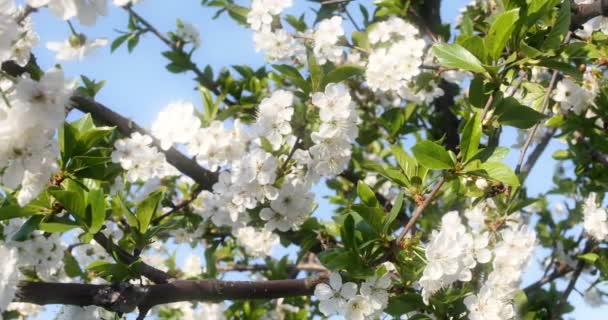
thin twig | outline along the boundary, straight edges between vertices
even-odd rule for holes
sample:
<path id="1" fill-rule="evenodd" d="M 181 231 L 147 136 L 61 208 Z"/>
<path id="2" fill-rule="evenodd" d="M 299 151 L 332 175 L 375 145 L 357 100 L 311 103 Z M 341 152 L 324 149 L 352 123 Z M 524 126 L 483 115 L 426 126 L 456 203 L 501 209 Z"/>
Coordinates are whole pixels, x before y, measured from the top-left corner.
<path id="1" fill-rule="evenodd" d="M 180 211 L 185 208 L 197 199 L 198 195 L 204 190 L 202 187 L 198 186 L 195 189 L 187 199 L 184 199 L 173 207 L 171 210 L 156 218 L 152 221 L 152 225 L 157 225 L 163 220 L 173 214 Z"/>
<path id="2" fill-rule="evenodd" d="M 417 207 L 412 215 L 411 219 L 410 219 L 397 239 L 397 243 L 402 243 L 404 239 L 408 232 L 412 229 L 426 207 L 428 207 L 438 193 L 445 181 L 445 177 L 441 176 L 435 186 L 432 190 L 430 194 L 426 197 L 422 204 Z"/>
<path id="3" fill-rule="evenodd" d="M 362 29 L 356 22 L 346 7 L 346 4 L 344 7 L 344 11 L 348 18 L 351 22 L 357 31 L 361 32 L 362 30 Z"/>
<path id="4" fill-rule="evenodd" d="M 533 151 L 529 156 L 525 164 L 521 169 L 521 180 L 524 181 L 546 148 L 556 132 L 557 131 L 557 127 L 551 127 L 546 131 Z"/>
<path id="5" fill-rule="evenodd" d="M 515 173 L 518 174 L 521 172 L 521 167 L 523 163 L 527 150 L 532 142 L 537 131 L 541 124 L 539 121 L 531 130 L 523 147 L 520 153 L 519 159 L 516 168 Z M 548 87 L 547 87 L 545 96 L 542 101 L 540 113 L 544 114 L 549 104 L 551 94 L 556 86 L 559 75 L 559 70 L 554 70 Z M 571 36 L 572 32 L 568 32 L 568 33 L 564 39 L 563 43 L 569 43 Z"/>
<path id="6" fill-rule="evenodd" d="M 552 313 L 551 318 L 552 320 L 556 320 L 560 319 L 560 317 L 566 304 L 567 304 L 568 298 L 571 293 L 575 288 L 577 282 L 584 268 L 586 263 L 584 259 L 579 259 L 579 260 L 568 284 L 555 308 L 555 311 Z M 589 251 L 593 245 L 593 241 L 589 239 L 583 252 Z"/>

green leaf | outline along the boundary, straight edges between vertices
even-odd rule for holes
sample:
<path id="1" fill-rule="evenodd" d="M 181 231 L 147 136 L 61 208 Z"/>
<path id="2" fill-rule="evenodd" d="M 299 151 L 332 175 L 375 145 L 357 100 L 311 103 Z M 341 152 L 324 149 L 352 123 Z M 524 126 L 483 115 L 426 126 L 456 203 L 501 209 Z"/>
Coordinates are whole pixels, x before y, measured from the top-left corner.
<path id="1" fill-rule="evenodd" d="M 33 231 L 37 230 L 40 223 L 44 217 L 43 215 L 36 215 L 31 217 L 20 227 L 20 228 L 15 234 L 12 239 L 12 240 L 17 241 L 23 241 L 27 240 L 29 236 Z"/>
<path id="2" fill-rule="evenodd" d="M 503 125 L 511 126 L 522 129 L 526 129 L 531 127 L 546 117 L 546 116 L 529 107 L 522 105 L 512 96 L 501 101 L 496 108 L 495 113 L 498 117 L 498 122 Z"/>
<path id="3" fill-rule="evenodd" d="M 454 163 L 452 159 L 449 154 L 444 147 L 431 141 L 425 140 L 419 142 L 412 148 L 412 152 L 418 163 L 428 168 L 433 169 L 450 169 L 454 168 Z"/>
<path id="4" fill-rule="evenodd" d="M 460 144 L 460 151 L 462 155 L 462 161 L 465 162 L 472 157 L 477 153 L 482 133 L 482 126 L 480 116 L 481 115 L 477 112 L 467 121 L 463 130 L 462 137 Z"/>
<path id="5" fill-rule="evenodd" d="M 377 207 L 379 204 L 374 192 L 366 183 L 361 180 L 359 180 L 357 184 L 357 191 L 359 196 L 363 203 L 371 207 Z"/>
<path id="6" fill-rule="evenodd" d="M 310 48 L 307 48 L 308 66 L 310 74 L 310 78 L 311 88 L 312 92 L 316 92 L 323 91 L 324 88 L 321 87 L 323 80 L 323 71 L 321 67 L 318 63 L 314 54 Z"/>
<path id="7" fill-rule="evenodd" d="M 479 167 L 486 172 L 490 178 L 497 180 L 509 185 L 514 188 L 518 187 L 520 184 L 518 177 L 515 174 L 511 167 L 501 162 L 486 162 Z"/>
<path id="8" fill-rule="evenodd" d="M 55 218 L 53 221 L 47 222 L 44 221 L 39 224 L 39 229 L 46 232 L 53 233 L 62 233 L 80 227 L 80 225 L 66 218 L 59 219 Z"/>
<path id="9" fill-rule="evenodd" d="M 77 261 L 70 252 L 66 250 L 64 253 L 63 262 L 64 266 L 64 270 L 67 276 L 72 278 L 77 277 L 83 276 L 83 273 L 78 262 Z"/>
<path id="10" fill-rule="evenodd" d="M 599 255 L 595 253 L 584 253 L 586 254 L 578 255 L 578 258 L 590 264 L 594 264 L 599 258 Z"/>
<path id="11" fill-rule="evenodd" d="M 570 0 L 562 1 L 557 19 L 553 27 L 550 32 L 546 37 L 542 47 L 544 50 L 557 49 L 560 45 L 562 41 L 562 37 L 565 37 L 566 33 L 569 31 L 571 23 L 571 11 Z"/>
<path id="12" fill-rule="evenodd" d="M 94 189 L 87 193 L 87 201 L 88 205 L 87 210 L 87 214 L 90 215 L 90 223 L 89 232 L 96 233 L 100 230 L 104 223 L 106 216 L 105 204 L 104 193 L 101 189 Z"/>
<path id="13" fill-rule="evenodd" d="M 88 227 L 87 222 L 86 207 L 84 198 L 82 193 L 76 191 L 72 191 L 64 190 L 57 188 L 50 188 L 49 193 L 59 201 L 68 211 L 74 215 L 78 222 L 80 222 L 83 226 Z"/>
<path id="14" fill-rule="evenodd" d="M 579 68 L 569 63 L 564 62 L 554 59 L 541 59 L 538 64 L 540 66 L 546 67 L 550 69 L 560 71 L 578 80 L 582 80 L 582 74 L 579 69 Z"/>
<path id="15" fill-rule="evenodd" d="M 392 146 L 391 151 L 397 163 L 406 176 L 409 178 L 416 175 L 416 171 L 417 163 L 415 159 L 413 158 L 399 146 Z"/>
<path id="16" fill-rule="evenodd" d="M 39 210 L 35 208 L 27 206 L 23 208 L 17 205 L 8 205 L 0 208 L 0 221 L 5 220 L 11 219 L 19 217 L 25 217 L 33 215 L 39 212 Z"/>
<path id="17" fill-rule="evenodd" d="M 140 234 L 144 234 L 148 228 L 152 218 L 156 212 L 159 206 L 163 196 L 163 191 L 156 191 L 152 193 L 138 205 L 136 210 L 136 214 L 138 221 L 138 225 Z"/>
<path id="18" fill-rule="evenodd" d="M 359 214 L 373 229 L 375 233 L 379 235 L 382 232 L 383 222 L 385 215 L 384 211 L 381 208 L 357 204 L 352 206 L 352 210 Z"/>
<path id="19" fill-rule="evenodd" d="M 439 60 L 440 64 L 446 67 L 466 70 L 478 73 L 485 73 L 486 71 L 479 59 L 463 47 L 457 44 L 452 44 L 440 43 L 433 46 L 433 52 Z"/>
<path id="20" fill-rule="evenodd" d="M 280 65 L 273 65 L 273 68 L 280 72 L 283 76 L 289 80 L 300 89 L 304 91 L 309 91 L 309 87 L 308 83 L 302 76 L 298 70 L 294 67 L 286 64 Z"/>
<path id="21" fill-rule="evenodd" d="M 493 23 L 485 39 L 485 46 L 487 49 L 489 56 L 495 61 L 499 59 L 514 30 L 519 17 L 519 9 L 514 9 L 501 13 Z"/>
<path id="22" fill-rule="evenodd" d="M 112 42 L 111 47 L 111 52 L 113 52 L 125 42 L 131 35 L 129 32 L 118 37 Z"/>
<path id="23" fill-rule="evenodd" d="M 355 76 L 362 75 L 366 69 L 358 65 L 348 64 L 344 64 L 346 65 L 341 65 L 327 74 L 324 80 L 324 86 L 331 83 L 338 83 L 348 79 Z"/>
<path id="24" fill-rule="evenodd" d="M 382 234 L 388 234 L 390 229 L 390 227 L 393 222 L 397 217 L 400 212 L 403 205 L 404 199 L 404 191 L 401 191 L 398 195 L 390 212 L 388 216 L 386 216 L 382 229 Z"/>

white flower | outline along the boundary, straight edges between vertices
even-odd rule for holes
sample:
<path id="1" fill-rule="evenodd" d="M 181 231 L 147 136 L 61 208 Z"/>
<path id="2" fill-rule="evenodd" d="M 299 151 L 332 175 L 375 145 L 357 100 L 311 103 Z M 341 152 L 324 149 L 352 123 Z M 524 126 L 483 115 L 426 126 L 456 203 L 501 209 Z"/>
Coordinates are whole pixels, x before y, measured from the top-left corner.
<path id="1" fill-rule="evenodd" d="M 375 275 L 365 280 L 365 281 L 361 286 L 360 291 L 361 295 L 367 299 L 370 305 L 373 310 L 383 310 L 388 304 L 388 300 L 389 296 L 388 291 L 391 285 L 390 273 L 387 272 L 381 276 Z"/>
<path id="2" fill-rule="evenodd" d="M 78 59 L 79 60 L 83 60 L 85 56 L 89 55 L 97 49 L 106 45 L 108 40 L 104 38 L 99 38 L 91 40 L 83 36 L 72 36 L 63 42 L 48 42 L 46 47 L 50 50 L 58 52 L 57 53 L 55 58 L 60 61 L 65 61 Z"/>
<path id="3" fill-rule="evenodd" d="M 14 299 L 17 288 L 17 281 L 19 276 L 19 272 L 17 264 L 18 262 L 18 258 L 16 250 L 12 248 L 8 248 L 5 244 L 0 242 L 0 256 L 2 256 L 3 265 L 0 271 L 0 312 L 6 311 L 8 306 Z"/>
<path id="4" fill-rule="evenodd" d="M 349 300 L 346 304 L 343 312 L 345 319 L 354 320 L 363 320 L 373 313 L 373 309 L 370 303 L 367 298 L 360 295 L 357 295 Z"/>
<path id="5" fill-rule="evenodd" d="M 344 31 L 342 27 L 342 18 L 339 16 L 333 16 L 333 18 L 321 20 L 318 25 L 318 26 L 313 35 L 314 44 L 313 51 L 317 59 L 319 64 L 324 64 L 328 61 L 339 63 L 343 57 L 343 50 L 337 43 L 340 37 L 344 35 Z"/>
<path id="6" fill-rule="evenodd" d="M 107 15 L 107 0 L 72 0 L 76 3 L 77 13 L 77 18 L 81 24 L 90 26 L 95 24 L 98 16 L 103 16 Z M 60 0 L 63 1 L 67 0 Z M 51 1 L 57 1 L 53 0 Z"/>
<path id="7" fill-rule="evenodd" d="M 592 68 L 589 68 L 584 74 L 582 86 L 574 82 L 569 78 L 565 78 L 557 84 L 553 98 L 556 101 L 560 103 L 561 112 L 567 112 L 571 110 L 578 115 L 582 114 L 590 105 L 594 105 L 594 101 L 599 92 L 599 88 L 597 80 L 593 74 Z"/>
<path id="8" fill-rule="evenodd" d="M 277 229 L 281 231 L 287 231 L 291 229 L 295 229 L 304 222 L 311 210 L 314 198 L 314 194 L 308 191 L 303 184 L 294 184 L 286 181 L 279 190 L 278 197 L 270 202 L 270 208 L 265 208 L 260 211 L 260 219 L 267 221 L 265 228 L 271 231 Z"/>
<path id="9" fill-rule="evenodd" d="M 196 255 L 192 254 L 190 254 L 186 259 L 183 267 L 182 270 L 186 278 L 195 277 L 196 277 L 200 276 L 203 272 L 201 261 L 200 257 Z"/>
<path id="10" fill-rule="evenodd" d="M 56 319 L 59 320 L 71 320 L 75 319 L 84 320 L 94 320 L 101 319 L 99 312 L 98 307 L 94 306 L 81 307 L 77 306 L 66 306 L 68 305 L 62 307 Z"/>
<path id="11" fill-rule="evenodd" d="M 294 58 L 300 61 L 304 61 L 305 53 L 305 48 L 302 43 L 295 38 L 288 32 L 282 29 L 280 29 L 275 31 L 267 30 L 254 33 L 253 39 L 256 52 L 264 51 L 267 60 L 271 62 L 288 60 Z"/>
<path id="12" fill-rule="evenodd" d="M 505 301 L 498 297 L 494 296 L 491 288 L 487 286 L 483 286 L 479 294 L 477 295 L 472 295 L 465 297 L 464 302 L 469 312 L 468 319 L 475 320 L 503 320 L 512 319 L 515 315 L 514 309 L 511 303 Z"/>
<path id="13" fill-rule="evenodd" d="M 278 150 L 284 141 L 284 136 L 292 132 L 290 121 L 294 112 L 293 105 L 293 93 L 283 90 L 276 90 L 270 97 L 263 99 L 258 108 L 258 114 L 254 129 L 259 137 L 264 137 L 270 142 L 274 150 Z"/>
<path id="14" fill-rule="evenodd" d="M 190 23 L 186 22 L 180 22 L 178 23 L 178 27 L 176 31 L 176 36 L 187 42 L 192 44 L 194 48 L 200 47 L 201 41 L 200 34 L 197 27 Z"/>
<path id="15" fill-rule="evenodd" d="M 151 128 L 151 133 L 160 140 L 160 145 L 163 150 L 167 150 L 177 143 L 186 143 L 192 140 L 201 126 L 200 120 L 196 116 L 194 112 L 195 107 L 192 103 L 184 101 L 177 101 L 171 103 L 162 111 L 158 115 Z"/>
<path id="16" fill-rule="evenodd" d="M 243 246 L 248 254 L 254 257 L 264 257 L 270 255 L 273 246 L 279 243 L 279 239 L 278 235 L 263 229 L 259 231 L 252 227 L 243 227 L 233 231 L 239 245 Z"/>
<path id="17" fill-rule="evenodd" d="M 393 40 L 392 45 L 386 46 L 380 45 L 372 51 L 369 57 L 366 72 L 366 79 L 369 85 L 373 90 L 402 92 L 403 95 L 407 94 L 410 98 L 414 97 L 419 100 L 426 100 L 444 93 L 437 90 L 432 90 L 417 97 L 416 94 L 407 91 L 408 81 L 419 74 L 426 45 L 425 41 L 419 37 L 418 30 L 412 25 L 397 17 L 392 17 L 389 20 L 378 23 L 370 32 L 369 37 L 371 44 L 381 44 Z"/>
<path id="18" fill-rule="evenodd" d="M 19 27 L 15 20 L 9 13 L 1 12 L 0 15 L 0 63 L 10 59 L 12 55 L 12 47 L 19 37 Z"/>
<path id="19" fill-rule="evenodd" d="M 584 300 L 587 304 L 593 308 L 596 308 L 601 306 L 605 304 L 605 302 L 600 292 L 597 288 L 593 287 L 585 292 L 584 296 Z"/>
<path id="20" fill-rule="evenodd" d="M 127 181 L 134 182 L 140 180 L 148 182 L 148 191 L 153 191 L 151 187 L 159 184 L 161 178 L 178 175 L 178 171 L 173 166 L 166 162 L 165 155 L 155 147 L 149 145 L 154 141 L 150 136 L 134 132 L 130 138 L 117 140 L 114 144 L 115 149 L 111 155 L 113 162 L 120 163 L 122 168 L 127 171 Z"/>
<path id="21" fill-rule="evenodd" d="M 226 318 L 224 314 L 224 312 L 227 308 L 225 304 L 223 303 L 202 303 L 201 306 L 201 310 L 200 314 L 207 320 L 225 320 Z"/>
<path id="22" fill-rule="evenodd" d="M 596 202 L 596 193 L 591 193 L 585 201 L 583 207 L 583 218 L 584 222 L 583 226 L 586 233 L 598 241 L 602 241 L 608 238 L 608 213 L 606 209 L 598 206 Z"/>
<path id="23" fill-rule="evenodd" d="M 339 273 L 331 272 L 329 279 L 329 284 L 321 283 L 316 286 L 314 294 L 316 298 L 320 300 L 319 307 L 320 310 L 326 317 L 342 311 L 348 300 L 352 299 L 356 296 L 357 286 L 355 283 L 349 282 L 343 284 L 342 279 Z"/>
<path id="24" fill-rule="evenodd" d="M 254 31 L 268 30 L 273 20 L 273 16 L 280 14 L 283 10 L 292 5 L 292 0 L 253 0 L 251 4 L 251 9 L 248 14 L 247 19 L 247 23 L 249 23 L 251 27 Z"/>
<path id="25" fill-rule="evenodd" d="M 43 6 L 48 6 L 49 10 L 56 16 L 64 20 L 67 20 L 71 18 L 76 16 L 78 12 L 78 8 L 75 0 L 27 0 L 27 3 L 31 6 L 35 8 L 39 8 Z"/>

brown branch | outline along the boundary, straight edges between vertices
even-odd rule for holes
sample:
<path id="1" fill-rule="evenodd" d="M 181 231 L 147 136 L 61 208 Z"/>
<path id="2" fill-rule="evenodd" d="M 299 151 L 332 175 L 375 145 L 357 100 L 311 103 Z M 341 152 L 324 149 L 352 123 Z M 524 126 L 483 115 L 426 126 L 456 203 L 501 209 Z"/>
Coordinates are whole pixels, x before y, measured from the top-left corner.
<path id="1" fill-rule="evenodd" d="M 568 298 L 570 294 L 575 288 L 577 282 L 586 264 L 585 260 L 579 259 L 570 280 L 559 301 L 551 315 L 551 320 L 558 320 L 563 312 L 563 310 L 568 302 Z M 588 241 L 583 252 L 592 251 L 593 241 L 589 240 Z"/>
<path id="2" fill-rule="evenodd" d="M 179 280 L 169 283 L 146 286 L 133 286 L 128 284 L 108 285 L 101 285 L 66 283 L 20 282 L 15 301 L 40 305 L 57 304 L 83 306 L 94 305 L 99 306 L 111 311 L 124 313 L 131 312 L 138 308 L 140 312 L 139 319 L 143 319 L 146 313 L 154 306 L 176 302 L 185 301 L 249 300 L 254 299 L 271 299 L 296 296 L 311 295 L 316 285 L 327 281 L 327 274 L 315 277 L 291 280 L 249 281 L 191 280 Z"/>
<path id="3" fill-rule="evenodd" d="M 173 207 L 171 210 L 160 216 L 156 218 L 152 221 L 152 225 L 158 225 L 161 221 L 175 213 L 180 211 L 185 208 L 197 199 L 198 195 L 204 190 L 199 186 L 197 186 L 190 196 L 188 198 L 184 199 Z"/>
<path id="4" fill-rule="evenodd" d="M 445 181 L 445 177 L 441 176 L 435 186 L 432 190 L 430 194 L 425 198 L 422 204 L 417 207 L 413 213 L 411 218 L 408 222 L 399 236 L 396 243 L 403 243 L 403 241 L 408 232 L 412 229 L 426 207 L 428 207 L 438 193 Z"/>
<path id="5" fill-rule="evenodd" d="M 524 181 L 546 148 L 556 132 L 558 128 L 552 127 L 545 132 L 540 141 L 531 154 L 529 155 L 527 160 L 521 170 L 521 180 Z"/>
<path id="6" fill-rule="evenodd" d="M 559 268 L 555 269 L 552 273 L 529 285 L 522 290 L 528 295 L 533 292 L 539 289 L 546 284 L 553 282 L 553 281 L 562 277 L 566 275 L 572 271 L 572 268 L 566 264 L 562 264 Z"/>
<path id="7" fill-rule="evenodd" d="M 516 174 L 519 174 L 527 151 L 537 131 L 541 124 L 542 123 L 538 122 L 534 126 L 530 132 L 520 153 L 519 159 L 515 171 Z M 551 95 L 557 83 L 558 79 L 560 75 L 557 69 L 553 71 L 551 79 L 542 102 L 541 107 L 540 113 L 544 114 L 548 106 L 550 101 Z M 563 43 L 567 43 L 571 40 L 572 32 L 568 32 L 563 41 Z"/>
<path id="8" fill-rule="evenodd" d="M 124 117 L 105 106 L 85 96 L 80 95 L 76 95 L 72 97 L 71 101 L 75 108 L 85 113 L 90 113 L 94 119 L 111 126 L 116 126 L 117 130 L 124 135 L 128 136 L 135 132 L 143 134 L 148 134 L 147 130 L 143 128 L 136 123 Z M 156 140 L 155 142 L 158 148 L 165 154 L 167 161 L 185 175 L 191 178 L 205 190 L 211 190 L 213 185 L 217 180 L 217 174 L 203 168 L 193 159 L 189 158 L 174 148 L 166 150 L 162 150 Z"/>
<path id="9" fill-rule="evenodd" d="M 136 272 L 144 276 L 156 284 L 160 284 L 167 283 L 171 277 L 170 275 L 145 263 L 129 253 L 119 246 L 114 243 L 102 233 L 98 233 L 94 236 L 94 240 L 101 246 L 111 255 L 115 253 L 122 263 L 129 265 L 136 263 L 134 266 Z"/>
<path id="10" fill-rule="evenodd" d="M 235 271 L 239 272 L 250 271 L 264 271 L 269 269 L 268 265 L 262 264 L 255 264 L 251 265 L 241 264 L 234 264 L 230 265 L 219 265 L 215 268 L 220 272 L 228 272 Z M 314 263 L 300 263 L 298 264 L 287 265 L 286 268 L 288 272 L 293 271 L 299 271 L 322 272 L 328 272 L 329 270 L 322 265 Z"/>
<path id="11" fill-rule="evenodd" d="M 571 20 L 571 30 L 575 30 L 589 20 L 598 16 L 608 16 L 608 0 L 597 0 L 592 3 L 588 4 L 583 4 L 577 5 L 573 0 L 571 9 L 572 13 Z"/>

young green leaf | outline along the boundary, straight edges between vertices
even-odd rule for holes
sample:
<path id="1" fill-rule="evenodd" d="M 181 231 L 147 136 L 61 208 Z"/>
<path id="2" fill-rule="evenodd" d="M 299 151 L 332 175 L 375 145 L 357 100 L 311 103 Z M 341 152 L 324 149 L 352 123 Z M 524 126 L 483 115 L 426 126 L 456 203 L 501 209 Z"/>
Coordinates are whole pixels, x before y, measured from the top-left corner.
<path id="1" fill-rule="evenodd" d="M 398 195 L 390 212 L 388 216 L 386 216 L 382 229 L 382 234 L 388 234 L 390 227 L 393 222 L 397 217 L 400 212 L 403 205 L 404 197 L 404 191 L 401 191 Z"/>
<path id="2" fill-rule="evenodd" d="M 444 147 L 431 141 L 425 140 L 419 142 L 412 148 L 412 152 L 418 163 L 428 168 L 433 169 L 450 169 L 454 168 L 454 163 L 452 159 L 447 151 Z"/>
<path id="3" fill-rule="evenodd" d="M 514 188 L 517 188 L 520 184 L 519 180 L 517 176 L 514 172 L 511 167 L 501 162 L 486 162 L 479 167 L 486 172 L 489 177 L 509 185 Z"/>
<path id="4" fill-rule="evenodd" d="M 435 55 L 439 60 L 440 64 L 446 67 L 466 70 L 477 73 L 485 73 L 486 71 L 479 59 L 461 45 L 455 44 L 440 43 L 433 46 L 433 51 Z"/>
<path id="5" fill-rule="evenodd" d="M 162 191 L 155 191 L 140 203 L 138 205 L 136 209 L 136 214 L 138 222 L 139 232 L 143 235 L 147 230 L 151 220 L 158 208 L 162 199 L 163 195 Z"/>
<path id="6" fill-rule="evenodd" d="M 360 180 L 359 180 L 357 184 L 357 191 L 360 198 L 362 202 L 368 206 L 373 207 L 377 207 L 379 204 L 374 192 L 366 183 Z"/>
<path id="7" fill-rule="evenodd" d="M 496 19 L 492 25 L 485 39 L 485 46 L 490 57 L 495 61 L 499 59 L 514 30 L 519 17 L 519 9 L 514 9 L 502 13 Z"/>
<path id="8" fill-rule="evenodd" d="M 477 153 L 482 133 L 482 128 L 480 116 L 479 112 L 476 112 L 466 123 L 462 133 L 462 138 L 460 144 L 460 150 L 462 157 L 462 161 L 465 162 L 470 158 Z"/>
<path id="9" fill-rule="evenodd" d="M 326 85 L 330 83 L 338 83 L 345 80 L 358 75 L 362 75 L 365 69 L 357 65 L 348 64 L 344 65 L 341 65 L 327 74 L 327 75 L 323 81 L 323 84 Z"/>

